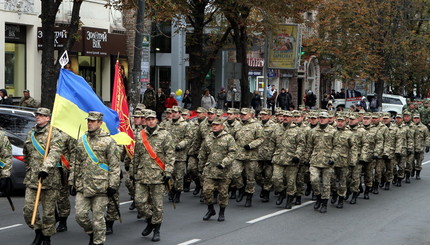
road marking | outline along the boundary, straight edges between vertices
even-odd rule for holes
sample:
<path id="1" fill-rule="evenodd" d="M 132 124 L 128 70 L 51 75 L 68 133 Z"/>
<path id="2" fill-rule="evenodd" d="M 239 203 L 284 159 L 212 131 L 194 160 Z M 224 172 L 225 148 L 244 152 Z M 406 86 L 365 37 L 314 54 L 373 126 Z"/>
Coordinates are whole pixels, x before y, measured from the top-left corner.
<path id="1" fill-rule="evenodd" d="M 430 163 L 430 161 L 425 161 L 427 162 L 423 162 L 422 165 L 424 165 Z"/>
<path id="2" fill-rule="evenodd" d="M 0 232 L 2 230 L 4 230 L 16 227 L 24 225 L 22 224 L 16 224 L 14 225 L 13 225 L 5 227 L 0 228 Z"/>
<path id="3" fill-rule="evenodd" d="M 187 245 L 195 243 L 201 241 L 201 239 L 193 239 L 179 244 L 177 245 Z"/>
<path id="4" fill-rule="evenodd" d="M 266 219 L 283 214 L 284 213 L 292 211 L 296 209 L 301 208 L 315 202 L 316 201 L 309 201 L 297 206 L 293 206 L 293 208 L 291 209 L 286 209 L 269 214 L 252 220 L 246 222 L 246 223 L 251 224 L 253 224 Z"/>
<path id="5" fill-rule="evenodd" d="M 128 201 L 124 202 L 121 202 L 120 205 L 128 204 L 134 202 L 132 201 Z"/>

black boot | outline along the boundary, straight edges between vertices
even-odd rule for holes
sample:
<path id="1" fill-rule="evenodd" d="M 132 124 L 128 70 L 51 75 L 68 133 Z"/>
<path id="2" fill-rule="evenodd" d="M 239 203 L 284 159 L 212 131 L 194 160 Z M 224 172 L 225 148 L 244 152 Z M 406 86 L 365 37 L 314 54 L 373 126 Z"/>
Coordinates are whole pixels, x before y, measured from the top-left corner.
<path id="1" fill-rule="evenodd" d="M 416 170 L 416 180 L 420 180 L 421 178 L 420 179 L 420 174 L 421 170 Z"/>
<path id="2" fill-rule="evenodd" d="M 369 195 L 370 187 L 366 186 L 365 188 L 364 195 L 364 199 L 369 199 Z"/>
<path id="3" fill-rule="evenodd" d="M 364 192 L 362 184 L 360 182 L 359 187 L 359 193 L 363 193 Z"/>
<path id="4" fill-rule="evenodd" d="M 287 196 L 287 200 L 286 204 L 285 209 L 292 209 L 292 203 L 294 199 L 294 196 L 290 195 Z"/>
<path id="5" fill-rule="evenodd" d="M 264 197 L 265 190 L 262 188 L 260 192 L 259 197 L 262 198 Z"/>
<path id="6" fill-rule="evenodd" d="M 244 187 L 239 189 L 239 193 L 236 200 L 237 202 L 241 202 L 243 199 L 245 193 L 245 189 Z"/>
<path id="7" fill-rule="evenodd" d="M 262 202 L 267 203 L 265 202 L 269 202 L 270 195 L 270 191 L 268 190 L 264 190 L 263 196 L 262 198 Z"/>
<path id="8" fill-rule="evenodd" d="M 190 187 L 191 183 L 190 181 L 184 181 L 184 189 L 183 187 L 184 192 L 189 192 L 190 191 Z"/>
<path id="9" fill-rule="evenodd" d="M 67 231 L 67 217 L 59 217 L 59 223 L 56 229 L 57 232 L 62 232 Z"/>
<path id="10" fill-rule="evenodd" d="M 161 224 L 154 224 L 153 239 L 152 237 L 151 241 L 156 242 L 160 241 L 160 228 Z"/>
<path id="11" fill-rule="evenodd" d="M 175 203 L 179 203 L 180 201 L 181 191 L 176 191 L 174 197 L 174 201 Z"/>
<path id="12" fill-rule="evenodd" d="M 201 184 L 199 179 L 196 179 L 195 182 L 196 186 L 193 192 L 194 197 L 195 196 L 199 194 L 201 190 Z"/>
<path id="13" fill-rule="evenodd" d="M 285 199 L 286 195 L 285 190 L 284 190 L 280 192 L 278 198 L 276 202 L 276 205 L 280 205 L 282 204 L 284 199 Z"/>
<path id="14" fill-rule="evenodd" d="M 379 184 L 380 189 L 381 188 L 384 187 L 385 181 L 382 180 Z M 375 184 L 378 184 L 378 182 L 375 182 Z M 374 194 L 375 194 L 375 193 L 374 192 Z"/>
<path id="15" fill-rule="evenodd" d="M 236 193 L 237 189 L 235 188 L 231 188 L 230 191 L 230 199 L 236 199 Z"/>
<path id="16" fill-rule="evenodd" d="M 414 177 L 415 175 L 415 170 L 413 168 L 410 174 L 410 177 Z"/>
<path id="17" fill-rule="evenodd" d="M 135 207 L 135 202 L 134 199 L 129 207 L 129 210 L 133 210 L 137 207 Z"/>
<path id="18" fill-rule="evenodd" d="M 409 184 L 410 182 L 410 173 L 408 172 L 406 172 L 405 175 L 406 176 L 405 183 Z"/>
<path id="19" fill-rule="evenodd" d="M 246 201 L 244 206 L 247 207 L 251 207 L 252 205 L 252 200 L 253 194 L 251 193 L 246 193 Z"/>
<path id="20" fill-rule="evenodd" d="M 390 190 L 390 183 L 388 182 L 385 183 L 385 188 L 383 189 L 387 190 Z"/>
<path id="21" fill-rule="evenodd" d="M 342 209 L 343 208 L 343 204 L 344 198 L 345 197 L 339 196 L 338 200 L 338 204 L 337 204 L 336 208 Z"/>
<path id="22" fill-rule="evenodd" d="M 42 241 L 43 236 L 42 231 L 41 229 L 37 229 L 36 231 L 35 229 L 35 238 L 31 245 L 40 245 Z"/>
<path id="23" fill-rule="evenodd" d="M 351 191 L 348 189 L 346 193 L 346 196 L 344 197 L 344 201 L 347 201 L 349 198 L 351 194 Z"/>
<path id="24" fill-rule="evenodd" d="M 316 199 L 317 201 L 317 197 L 313 191 L 312 193 L 311 200 L 315 201 Z"/>
<path id="25" fill-rule="evenodd" d="M 203 216 L 203 220 L 207 221 L 208 220 L 213 216 L 217 214 L 216 213 L 214 209 L 214 205 L 213 204 L 209 204 L 211 205 L 208 205 L 208 210 L 204 217 Z"/>
<path id="26" fill-rule="evenodd" d="M 337 192 L 333 192 L 331 200 L 331 204 L 335 204 L 337 202 L 338 196 Z"/>
<path id="27" fill-rule="evenodd" d="M 397 178 L 396 186 L 399 187 L 403 186 L 402 185 L 402 179 L 401 178 Z"/>
<path id="28" fill-rule="evenodd" d="M 114 221 L 110 221 L 106 220 L 106 235 L 109 235 L 113 234 L 113 227 Z"/>
<path id="29" fill-rule="evenodd" d="M 223 222 L 225 219 L 224 213 L 225 211 L 225 207 L 220 207 L 219 215 L 218 220 L 219 222 Z"/>
<path id="30" fill-rule="evenodd" d="M 50 236 L 43 236 L 43 238 L 42 245 L 51 245 L 51 241 Z"/>
<path id="31" fill-rule="evenodd" d="M 176 191 L 172 188 L 172 189 L 173 190 L 169 191 L 168 196 L 168 200 L 173 202 L 174 200 L 175 195 Z"/>
<path id="32" fill-rule="evenodd" d="M 92 233 L 88 235 L 90 236 L 90 238 L 89 245 L 94 245 L 93 240 L 94 234 Z"/>
<path id="33" fill-rule="evenodd" d="M 317 195 L 316 198 L 317 198 L 315 203 L 314 205 L 314 209 L 317 210 L 321 207 L 321 195 Z"/>
<path id="34" fill-rule="evenodd" d="M 353 195 L 351 199 L 350 204 L 356 204 L 357 200 L 357 198 L 359 194 L 358 192 L 353 192 Z"/>
<path id="35" fill-rule="evenodd" d="M 378 187 L 379 189 L 379 183 L 378 182 L 374 182 L 373 187 L 373 192 L 371 193 L 375 194 L 379 194 Z M 389 184 L 388 181 L 387 183 Z"/>
<path id="36" fill-rule="evenodd" d="M 301 200 L 301 196 L 296 196 L 296 200 L 294 204 L 297 205 L 301 205 L 302 204 Z"/>
<path id="37" fill-rule="evenodd" d="M 154 228 L 154 224 L 151 223 L 151 219 L 147 219 L 147 225 L 144 230 L 143 230 L 141 234 L 143 235 L 141 236 L 147 236 L 152 232 Z"/>
<path id="38" fill-rule="evenodd" d="M 321 206 L 320 213 L 326 213 L 327 211 L 327 207 L 328 199 L 322 199 L 321 204 L 322 204 Z"/>
<path id="39" fill-rule="evenodd" d="M 306 186 L 307 186 L 305 192 L 305 196 L 309 196 L 311 194 L 312 188 L 311 184 L 309 183 L 307 183 Z"/>

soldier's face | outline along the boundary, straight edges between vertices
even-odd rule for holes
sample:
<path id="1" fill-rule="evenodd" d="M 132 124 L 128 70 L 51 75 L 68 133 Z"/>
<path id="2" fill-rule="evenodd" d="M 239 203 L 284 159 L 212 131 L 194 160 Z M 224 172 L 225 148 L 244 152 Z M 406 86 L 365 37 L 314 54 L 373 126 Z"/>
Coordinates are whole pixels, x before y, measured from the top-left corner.
<path id="1" fill-rule="evenodd" d="M 148 125 L 146 124 L 146 120 L 143 116 L 141 119 L 141 125 L 146 126 L 144 125 Z"/>
<path id="2" fill-rule="evenodd" d="M 411 120 L 411 116 L 409 115 L 405 115 L 403 119 L 405 122 L 410 122 Z"/>
<path id="3" fill-rule="evenodd" d="M 166 117 L 167 119 L 171 119 L 172 117 L 172 113 L 166 113 Z"/>
<path id="4" fill-rule="evenodd" d="M 36 124 L 40 127 L 42 127 L 46 125 L 50 120 L 50 116 L 43 115 L 39 114 L 36 114 L 35 120 L 36 118 Z"/>
<path id="5" fill-rule="evenodd" d="M 153 117 L 148 118 L 146 119 L 146 123 L 147 127 L 152 128 L 154 128 L 156 126 L 158 121 L 157 118 Z"/>
<path id="6" fill-rule="evenodd" d="M 318 118 L 316 118 L 312 117 L 314 118 L 309 118 L 309 123 L 313 125 L 319 124 L 318 123 Z"/>
<path id="7" fill-rule="evenodd" d="M 357 125 L 359 121 L 359 119 L 351 119 L 350 118 L 349 125 Z"/>
<path id="8" fill-rule="evenodd" d="M 186 115 L 183 114 L 182 116 L 185 120 L 189 120 L 190 116 L 189 114 L 184 114 Z"/>
<path id="9" fill-rule="evenodd" d="M 397 124 L 401 124 L 403 122 L 403 118 L 401 117 L 396 117 L 396 122 Z"/>
<path id="10" fill-rule="evenodd" d="M 340 128 L 344 128 L 346 124 L 346 120 L 340 119 L 338 119 L 337 122 L 337 127 Z"/>
<path id="11" fill-rule="evenodd" d="M 23 92 L 24 97 L 28 98 L 30 96 L 29 92 Z"/>
<path id="12" fill-rule="evenodd" d="M 179 119 L 180 115 L 181 115 L 180 112 L 174 111 L 172 113 L 172 118 L 175 119 Z"/>
<path id="13" fill-rule="evenodd" d="M 277 118 L 279 122 L 283 122 L 283 116 L 282 115 L 278 115 Z"/>
<path id="14" fill-rule="evenodd" d="M 294 122 L 297 123 L 302 123 L 303 119 L 303 117 L 299 116 L 295 116 L 294 118 Z"/>
<path id="15" fill-rule="evenodd" d="M 209 121 L 213 121 L 216 117 L 217 115 L 213 113 L 208 113 L 208 119 Z"/>
<path id="16" fill-rule="evenodd" d="M 202 112 L 201 112 L 197 113 L 198 120 L 199 119 L 204 119 L 206 117 L 206 113 Z"/>
<path id="17" fill-rule="evenodd" d="M 421 119 L 417 117 L 414 117 L 413 119 L 414 123 L 418 124 L 419 122 L 420 124 Z"/>
<path id="18" fill-rule="evenodd" d="M 367 117 L 364 117 L 362 121 L 363 121 L 363 125 L 369 125 L 371 123 L 372 119 Z"/>
<path id="19" fill-rule="evenodd" d="M 378 124 L 380 122 L 379 119 L 380 118 L 372 118 L 372 123 L 374 124 Z"/>
<path id="20" fill-rule="evenodd" d="M 233 120 L 237 117 L 232 113 L 227 113 L 227 119 L 229 120 Z"/>
<path id="21" fill-rule="evenodd" d="M 92 120 L 87 120 L 88 130 L 90 132 L 92 132 L 100 128 L 103 122 L 104 121 Z"/>
<path id="22" fill-rule="evenodd" d="M 383 118 L 383 123 L 386 124 L 390 123 L 391 122 L 391 118 Z"/>
<path id="23" fill-rule="evenodd" d="M 242 120 L 244 120 L 245 121 L 251 118 L 251 114 L 249 113 L 245 114 L 240 114 L 241 121 Z"/>
<path id="24" fill-rule="evenodd" d="M 140 117 L 134 117 L 134 124 L 136 125 L 140 125 L 142 120 L 141 119 Z"/>
<path id="25" fill-rule="evenodd" d="M 320 117 L 320 124 L 321 124 L 323 125 L 328 124 L 330 119 L 325 117 Z"/>
<path id="26" fill-rule="evenodd" d="M 223 124 L 212 124 L 212 131 L 214 132 L 218 132 L 222 130 L 223 130 L 224 126 Z"/>
<path id="27" fill-rule="evenodd" d="M 270 115 L 266 114 L 260 114 L 261 119 L 264 120 L 269 120 L 270 119 Z"/>

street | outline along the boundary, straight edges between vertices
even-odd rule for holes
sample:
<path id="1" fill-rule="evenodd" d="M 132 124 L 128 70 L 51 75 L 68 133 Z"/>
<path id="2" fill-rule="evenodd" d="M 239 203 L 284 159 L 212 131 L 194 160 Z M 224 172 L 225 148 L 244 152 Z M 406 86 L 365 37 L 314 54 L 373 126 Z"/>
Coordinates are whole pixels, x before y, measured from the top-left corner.
<path id="1" fill-rule="evenodd" d="M 244 200 L 240 204 L 231 199 L 226 211 L 226 222 L 217 222 L 217 214 L 209 221 L 201 220 L 207 209 L 206 205 L 199 202 L 199 197 L 192 195 L 192 191 L 181 195 L 181 203 L 177 204 L 175 211 L 172 204 L 165 199 L 165 209 L 164 220 L 160 230 L 161 241 L 155 244 L 224 244 L 298 244 L 363 245 L 368 244 L 391 245 L 414 244 L 421 245 L 430 244 L 430 187 L 430 154 L 426 154 L 422 174 L 422 180 L 411 179 L 411 184 L 403 183 L 402 187 L 392 186 L 390 191 L 380 190 L 379 195 L 370 194 L 370 200 L 364 200 L 361 194 L 355 206 L 345 202 L 344 209 L 336 209 L 334 205 L 329 204 L 328 211 L 325 215 L 313 210 L 313 201 L 308 197 L 304 197 L 302 206 L 295 206 L 290 210 L 283 209 L 285 202 L 280 207 L 276 207 L 273 192 L 269 203 L 263 203 L 258 199 L 259 187 L 253 199 L 253 205 L 250 209 L 244 207 Z M 24 222 L 22 212 L 24 201 L 24 196 L 12 196 L 17 211 L 12 212 L 5 197 L 0 198 L 0 238 L 2 244 L 15 245 L 31 244 L 35 234 Z M 123 223 L 115 222 L 114 227 L 114 234 L 107 236 L 106 244 L 151 244 L 152 234 L 147 237 L 142 237 L 141 233 L 146 225 L 146 221 L 136 219 L 137 211 L 128 211 L 130 203 L 125 186 L 122 184 L 121 189 L 120 206 Z M 88 244 L 88 237 L 74 220 L 74 208 L 72 208 L 72 213 L 68 220 L 68 232 L 58 233 L 52 237 L 52 244 L 72 245 L 79 244 Z M 74 197 L 70 199 L 74 207 Z M 217 213 L 220 208 L 216 207 Z"/>

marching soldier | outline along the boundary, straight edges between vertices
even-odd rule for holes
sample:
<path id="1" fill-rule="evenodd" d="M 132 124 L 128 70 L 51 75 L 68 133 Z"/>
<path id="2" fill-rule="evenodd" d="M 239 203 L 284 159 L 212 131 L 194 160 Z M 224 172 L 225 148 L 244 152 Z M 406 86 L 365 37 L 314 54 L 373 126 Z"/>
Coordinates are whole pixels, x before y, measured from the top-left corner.
<path id="1" fill-rule="evenodd" d="M 46 245 L 50 244 L 50 237 L 56 233 L 55 222 L 55 208 L 58 196 L 58 191 L 61 184 L 60 179 L 60 172 L 57 164 L 60 160 L 61 152 L 63 148 L 62 135 L 56 128 L 52 129 L 49 152 L 46 159 L 44 160 L 45 151 L 49 133 L 51 114 L 50 110 L 46 108 L 38 108 L 36 112 L 36 126 L 29 132 L 24 144 L 23 152 L 24 156 L 24 161 L 26 165 L 26 173 L 24 183 L 26 186 L 25 194 L 24 217 L 25 221 L 31 228 L 35 230 L 36 235 L 32 245 L 42 244 Z M 42 206 L 43 214 L 41 219 L 37 213 L 34 226 L 31 225 L 32 214 L 34 208 L 39 178 L 42 183 L 42 189 L 40 197 L 40 201 Z"/>
<path id="2" fill-rule="evenodd" d="M 153 232 L 153 236 L 152 241 L 160 241 L 160 228 L 163 218 L 163 197 L 165 189 L 165 185 L 169 185 L 173 171 L 175 159 L 174 145 L 169 132 L 157 125 L 158 121 L 155 112 L 150 112 L 145 115 L 147 126 L 136 138 L 135 153 L 133 160 L 133 174 L 132 178 L 136 180 L 136 190 L 135 200 L 138 211 L 143 214 L 147 222 L 147 227 L 142 231 L 142 236 L 147 236 Z"/>
<path id="3" fill-rule="evenodd" d="M 403 113 L 403 118 L 404 124 L 407 129 L 406 131 L 407 143 L 408 141 L 407 146 L 406 163 L 404 171 L 405 171 L 405 183 L 410 183 L 410 177 L 414 177 L 415 172 L 413 168 L 414 166 L 415 154 L 415 125 L 412 121 L 412 115 L 410 111 L 405 110 Z"/>
<path id="4" fill-rule="evenodd" d="M 200 162 L 203 167 L 203 177 L 205 180 L 203 184 L 203 193 L 205 201 L 208 206 L 208 211 L 202 220 L 208 220 L 217 213 L 214 208 L 216 201 L 214 198 L 215 191 L 218 191 L 219 203 L 220 207 L 218 221 L 223 222 L 225 219 L 224 213 L 228 203 L 228 190 L 231 179 L 231 169 L 230 167 L 235 158 L 236 152 L 236 146 L 234 138 L 225 131 L 223 121 L 221 118 L 216 118 L 212 123 L 212 131 L 202 144 L 198 157 Z"/>
<path id="5" fill-rule="evenodd" d="M 374 179 L 372 186 L 373 194 L 377 194 L 379 193 L 378 189 L 379 185 L 382 181 L 382 177 L 384 168 L 385 168 L 386 162 L 389 162 L 389 157 L 384 150 L 392 147 L 387 143 L 391 143 L 387 139 L 388 129 L 386 125 L 381 122 L 381 118 L 379 113 L 373 113 L 372 118 L 373 127 L 376 129 L 376 144 L 377 148 L 376 148 L 374 153 L 375 159 L 371 162 L 372 166 L 375 170 Z M 389 184 L 388 187 L 389 189 Z"/>
<path id="6" fill-rule="evenodd" d="M 403 114 L 397 114 L 396 117 L 395 125 L 398 129 L 398 135 L 400 139 L 400 143 L 396 143 L 396 152 L 395 154 L 396 162 L 393 166 L 393 174 L 395 177 L 392 183 L 399 187 L 400 187 L 403 179 L 405 178 L 405 168 L 407 153 L 407 148 L 413 148 L 414 140 L 407 137 L 408 128 L 403 122 Z M 409 175 L 407 181 L 409 181 Z"/>
<path id="7" fill-rule="evenodd" d="M 241 123 L 237 118 L 237 110 L 234 108 L 229 108 L 227 111 L 227 119 L 224 123 L 224 130 L 236 139 L 236 135 L 237 131 L 241 128 Z M 236 195 L 237 189 L 233 178 L 232 181 L 230 185 L 230 199 L 236 199 Z M 232 164 L 231 168 L 233 172 L 237 172 L 236 176 L 237 175 L 242 171 L 240 163 L 235 160 Z M 235 174 L 231 174 L 232 178 L 236 175 Z"/>
<path id="8" fill-rule="evenodd" d="M 422 168 L 422 164 L 424 157 L 424 150 L 427 154 L 430 150 L 430 137 L 428 128 L 422 123 L 421 122 L 420 113 L 419 115 L 418 113 L 413 115 L 413 121 L 415 125 L 415 155 L 414 153 L 415 159 L 415 164 L 413 169 L 415 170 L 416 179 L 420 181 L 420 175 Z"/>
<path id="9" fill-rule="evenodd" d="M 109 199 L 113 199 L 118 190 L 120 182 L 120 174 L 119 153 L 116 142 L 109 135 L 100 128 L 103 122 L 103 114 L 99 112 L 90 111 L 87 118 L 88 130 L 78 141 L 77 154 L 77 160 L 69 179 L 70 184 L 72 185 L 71 192 L 76 195 L 76 221 L 90 237 L 90 244 L 104 244 L 106 239 L 106 223 L 104 218 Z M 92 221 L 89 214 L 92 210 Z"/>
<path id="10" fill-rule="evenodd" d="M 166 113 L 165 117 L 165 121 L 164 119 L 160 124 L 160 127 L 164 127 L 163 128 L 168 130 L 170 128 L 172 115 L 172 108 L 167 108 L 165 113 Z"/>
<path id="11" fill-rule="evenodd" d="M 1 129 L 0 131 L 0 192 L 2 192 L 9 196 L 12 186 L 12 182 L 10 177 L 12 168 L 12 147 L 8 138 Z"/>

